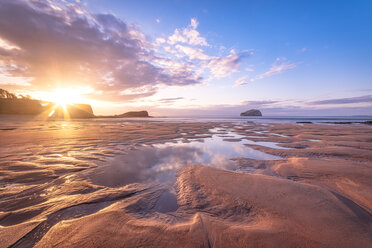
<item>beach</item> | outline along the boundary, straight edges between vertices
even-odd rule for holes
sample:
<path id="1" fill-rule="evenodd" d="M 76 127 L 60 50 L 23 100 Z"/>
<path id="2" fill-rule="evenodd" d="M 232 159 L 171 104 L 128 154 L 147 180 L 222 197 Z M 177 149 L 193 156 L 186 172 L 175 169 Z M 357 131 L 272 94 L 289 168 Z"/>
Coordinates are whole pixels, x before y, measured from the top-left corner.
<path id="1" fill-rule="evenodd" d="M 20 120 L 16 118 L 3 121 L 0 129 L 0 247 L 256 247 L 372 247 L 372 127 L 364 124 L 346 125 L 255 122 L 247 120 L 233 121 L 194 121 L 107 119 L 58 121 Z"/>

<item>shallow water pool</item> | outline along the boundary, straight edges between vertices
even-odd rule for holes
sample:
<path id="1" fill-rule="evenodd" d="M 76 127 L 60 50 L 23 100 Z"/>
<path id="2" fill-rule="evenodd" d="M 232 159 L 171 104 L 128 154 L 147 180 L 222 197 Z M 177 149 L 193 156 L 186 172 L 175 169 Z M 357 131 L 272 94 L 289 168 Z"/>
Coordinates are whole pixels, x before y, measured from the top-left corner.
<path id="1" fill-rule="evenodd" d="M 233 158 L 246 158 L 258 160 L 278 160 L 282 157 L 271 155 L 254 149 L 244 144 L 254 144 L 268 146 L 275 148 L 285 149 L 275 145 L 278 143 L 268 142 L 255 142 L 247 140 L 243 136 L 227 130 L 212 129 L 213 137 L 187 140 L 182 138 L 166 143 L 140 146 L 127 154 L 118 156 L 111 161 L 107 166 L 102 166 L 95 169 L 89 176 L 93 183 L 112 187 L 121 186 L 132 183 L 143 183 L 175 181 L 175 176 L 178 171 L 184 167 L 190 165 L 205 165 L 227 170 L 237 170 L 236 164 Z M 222 133 L 224 133 L 223 137 L 218 136 Z"/>

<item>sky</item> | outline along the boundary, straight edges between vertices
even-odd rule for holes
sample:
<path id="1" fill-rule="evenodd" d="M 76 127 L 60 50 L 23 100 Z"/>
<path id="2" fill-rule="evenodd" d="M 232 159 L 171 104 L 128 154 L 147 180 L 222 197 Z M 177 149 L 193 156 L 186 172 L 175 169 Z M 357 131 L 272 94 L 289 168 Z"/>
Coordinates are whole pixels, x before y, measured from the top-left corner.
<path id="1" fill-rule="evenodd" d="M 68 102 L 90 103 L 96 114 L 117 114 L 132 110 L 147 110 L 154 116 L 211 115 L 226 115 L 233 116 L 252 108 L 258 108 L 266 115 L 372 115 L 372 0 L 342 1 L 261 1 L 196 1 L 168 0 L 164 1 L 88 0 L 16 0 L 0 0 L 0 88 L 20 94 L 27 94 L 34 98 L 51 101 L 62 97 Z"/>

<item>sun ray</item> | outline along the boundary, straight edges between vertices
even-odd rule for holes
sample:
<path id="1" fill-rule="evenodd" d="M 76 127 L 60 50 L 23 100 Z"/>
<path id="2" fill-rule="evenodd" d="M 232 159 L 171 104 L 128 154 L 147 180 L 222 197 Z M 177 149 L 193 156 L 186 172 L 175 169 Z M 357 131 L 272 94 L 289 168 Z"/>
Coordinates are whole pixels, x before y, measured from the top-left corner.
<path id="1" fill-rule="evenodd" d="M 73 107 L 73 109 L 80 108 L 79 105 L 81 103 L 85 103 L 88 101 L 84 97 L 84 95 L 91 93 L 95 90 L 89 87 L 84 87 L 80 88 L 57 88 L 52 91 L 46 92 L 39 92 L 36 97 L 45 100 L 43 107 L 46 107 L 45 113 L 42 115 L 48 118 L 57 118 L 70 119 L 71 115 L 70 111 Z"/>
<path id="2" fill-rule="evenodd" d="M 49 113 L 48 117 L 54 116 L 52 115 L 55 113 L 55 109 L 54 109 Z"/>

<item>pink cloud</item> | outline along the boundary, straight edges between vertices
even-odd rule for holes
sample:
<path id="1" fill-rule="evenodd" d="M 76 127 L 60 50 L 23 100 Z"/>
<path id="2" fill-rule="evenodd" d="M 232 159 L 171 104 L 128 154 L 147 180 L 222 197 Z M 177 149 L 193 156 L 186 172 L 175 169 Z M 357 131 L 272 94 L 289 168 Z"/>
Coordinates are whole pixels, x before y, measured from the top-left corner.
<path id="1" fill-rule="evenodd" d="M 192 18 L 190 24 L 190 25 L 183 29 L 182 30 L 176 29 L 172 35 L 168 37 L 168 43 L 172 45 L 176 44 L 177 43 L 185 43 L 190 45 L 203 46 L 209 46 L 205 38 L 201 36 L 199 32 L 196 30 L 199 24 L 197 20 L 194 18 Z"/>

